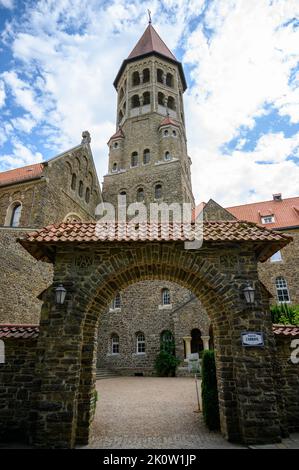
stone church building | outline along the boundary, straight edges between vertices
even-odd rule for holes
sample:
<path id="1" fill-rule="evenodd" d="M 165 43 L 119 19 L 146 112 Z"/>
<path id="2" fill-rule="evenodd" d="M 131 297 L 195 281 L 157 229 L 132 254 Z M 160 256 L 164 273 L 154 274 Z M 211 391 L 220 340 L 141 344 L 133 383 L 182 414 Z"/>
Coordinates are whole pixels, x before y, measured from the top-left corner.
<path id="1" fill-rule="evenodd" d="M 94 164 L 88 131 L 83 132 L 81 144 L 45 162 L 0 173 L 0 265 L 1 271 L 0 300 L 0 324 L 38 324 L 43 293 L 52 282 L 52 266 L 35 260 L 15 240 L 33 229 L 61 222 L 96 220 L 96 208 L 103 201 L 117 205 L 118 197 L 126 198 L 126 204 L 143 201 L 148 208 L 151 203 L 190 203 L 195 214 L 203 213 L 203 220 L 229 220 L 243 219 L 259 223 L 248 209 L 245 215 L 238 207 L 225 209 L 212 200 L 196 208 L 191 186 L 191 162 L 187 149 L 183 94 L 187 86 L 182 66 L 158 35 L 150 23 L 136 46 L 122 64 L 114 82 L 117 93 L 116 132 L 108 140 L 109 154 L 108 170 L 104 178 L 101 190 Z M 141 281 L 118 293 L 99 321 L 97 368 L 125 375 L 150 375 L 154 373 L 154 361 L 160 349 L 161 341 L 174 339 L 177 357 L 181 360 L 178 375 L 188 374 L 187 362 L 189 354 L 213 347 L 213 329 L 208 316 L 200 301 L 188 290 L 171 281 Z M 294 243 L 284 248 L 280 266 L 270 262 L 261 265 L 260 271 L 263 282 L 276 303 L 278 284 L 285 293 L 285 281 L 290 291 L 289 299 L 284 293 L 283 301 L 299 304 L 298 277 L 298 252 L 299 198 L 293 198 L 291 204 L 283 205 L 285 211 L 289 211 L 284 225 L 270 227 L 294 234 Z M 279 213 L 281 205 L 276 201 L 275 211 Z"/>

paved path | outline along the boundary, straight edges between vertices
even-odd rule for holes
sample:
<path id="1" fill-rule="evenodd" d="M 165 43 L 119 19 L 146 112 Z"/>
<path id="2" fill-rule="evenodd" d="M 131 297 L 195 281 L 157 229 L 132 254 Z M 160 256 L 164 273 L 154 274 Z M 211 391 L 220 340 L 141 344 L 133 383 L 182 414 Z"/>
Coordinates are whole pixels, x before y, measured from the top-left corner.
<path id="1" fill-rule="evenodd" d="M 235 444 L 228 443 L 219 433 L 209 432 L 204 425 L 201 413 L 194 412 L 197 408 L 197 399 L 194 379 L 185 378 L 122 377 L 96 381 L 99 398 L 95 419 L 92 426 L 92 433 L 89 447 L 94 448 L 173 448 L 178 449 L 199 448 L 238 448 L 242 447 Z"/>

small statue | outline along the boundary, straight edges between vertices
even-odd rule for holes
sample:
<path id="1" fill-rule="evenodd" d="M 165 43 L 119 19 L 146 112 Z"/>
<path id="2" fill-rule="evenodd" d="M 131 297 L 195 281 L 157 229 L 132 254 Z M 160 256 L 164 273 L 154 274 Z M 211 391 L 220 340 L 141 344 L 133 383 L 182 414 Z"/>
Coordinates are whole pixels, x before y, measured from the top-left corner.
<path id="1" fill-rule="evenodd" d="M 88 143 L 88 145 L 91 141 L 91 139 L 89 131 L 83 131 L 82 134 L 82 139 L 81 144 L 85 144 Z"/>

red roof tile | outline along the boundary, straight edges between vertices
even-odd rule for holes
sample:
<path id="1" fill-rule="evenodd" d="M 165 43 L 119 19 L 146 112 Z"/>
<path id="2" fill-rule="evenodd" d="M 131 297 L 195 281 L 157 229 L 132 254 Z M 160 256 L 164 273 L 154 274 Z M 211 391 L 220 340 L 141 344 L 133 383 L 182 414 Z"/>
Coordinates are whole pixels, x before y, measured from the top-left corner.
<path id="1" fill-rule="evenodd" d="M 0 338 L 3 339 L 11 338 L 20 339 L 30 339 L 37 338 L 39 333 L 39 326 L 37 325 L 24 325 L 4 324 L 0 324 Z"/>
<path id="2" fill-rule="evenodd" d="M 108 145 L 110 141 L 114 139 L 123 138 L 125 137 L 121 127 L 110 137 L 110 138 L 108 142 Z"/>
<path id="3" fill-rule="evenodd" d="M 180 127 L 179 123 L 175 121 L 168 116 L 167 117 L 163 119 L 159 127 L 161 127 L 169 125 L 174 125 L 172 126 Z"/>
<path id="4" fill-rule="evenodd" d="M 0 186 L 23 181 L 34 179 L 40 177 L 42 174 L 44 166 L 41 162 L 37 164 L 30 165 L 20 168 L 18 168 L 0 173 Z"/>
<path id="5" fill-rule="evenodd" d="M 42 259 L 46 256 L 42 246 L 72 242 L 79 243 L 107 242 L 114 241 L 125 242 L 136 241 L 140 242 L 155 241 L 193 241 L 195 237 L 194 234 L 194 224 L 192 227 L 174 223 L 169 226 L 161 224 L 140 224 L 137 231 L 135 224 L 115 224 L 73 222 L 75 223 L 63 223 L 56 225 L 51 225 L 38 231 L 27 234 L 19 241 L 29 252 L 38 259 Z M 219 222 L 204 222 L 203 227 L 203 234 L 204 242 L 256 242 L 259 246 L 263 245 L 262 253 L 260 257 L 260 261 L 265 261 L 270 256 L 290 242 L 292 237 L 268 230 L 251 223 L 238 221 L 223 221 Z M 201 226 L 197 224 L 196 228 L 199 237 L 201 232 Z"/>
<path id="6" fill-rule="evenodd" d="M 298 326 L 294 325 L 287 325 L 273 324 L 273 331 L 275 335 L 292 336 L 299 336 L 299 324 Z"/>
<path id="7" fill-rule="evenodd" d="M 149 53 L 156 52 L 172 60 L 177 61 L 175 57 L 158 34 L 151 24 L 149 24 L 142 36 L 128 57 L 129 60 Z"/>
<path id="8" fill-rule="evenodd" d="M 246 220 L 260 224 L 263 223 L 261 217 L 274 214 L 275 222 L 270 224 L 266 224 L 267 228 L 282 228 L 299 226 L 299 196 L 280 200 L 272 200 L 236 206 L 225 208 L 240 220 Z"/>

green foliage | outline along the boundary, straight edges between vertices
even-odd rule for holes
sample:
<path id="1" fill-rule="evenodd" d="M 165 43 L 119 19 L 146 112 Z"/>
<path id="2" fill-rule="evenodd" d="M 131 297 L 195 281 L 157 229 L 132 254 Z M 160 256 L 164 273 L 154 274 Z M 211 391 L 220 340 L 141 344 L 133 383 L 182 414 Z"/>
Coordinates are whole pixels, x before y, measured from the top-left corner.
<path id="1" fill-rule="evenodd" d="M 155 369 L 158 376 L 171 377 L 175 376 L 176 369 L 180 362 L 180 360 L 175 357 L 175 349 L 174 342 L 170 341 L 166 345 L 161 343 L 161 348 L 160 352 L 156 358 L 155 363 Z"/>
<path id="2" fill-rule="evenodd" d="M 210 350 L 205 350 L 202 357 L 202 393 L 203 415 L 205 423 L 210 430 L 219 430 L 220 426 L 219 406 L 218 399 L 217 382 L 216 375 L 215 358 L 214 351 Z"/>
<path id="3" fill-rule="evenodd" d="M 270 308 L 273 323 L 299 325 L 299 305 L 291 305 L 291 306 L 285 303 L 275 305 Z"/>

